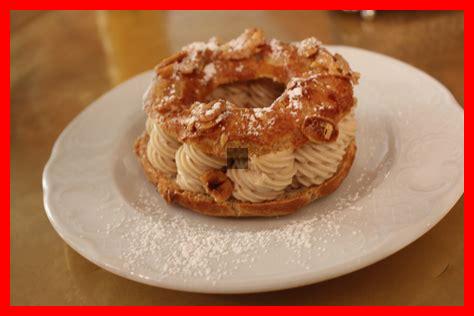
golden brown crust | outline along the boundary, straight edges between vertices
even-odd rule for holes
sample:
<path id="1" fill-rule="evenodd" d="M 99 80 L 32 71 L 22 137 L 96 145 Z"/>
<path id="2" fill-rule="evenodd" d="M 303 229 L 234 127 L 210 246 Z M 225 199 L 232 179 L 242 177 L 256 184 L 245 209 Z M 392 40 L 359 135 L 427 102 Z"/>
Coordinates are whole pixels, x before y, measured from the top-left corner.
<path id="1" fill-rule="evenodd" d="M 210 195 L 181 190 L 176 184 L 175 181 L 153 168 L 146 155 L 146 148 L 148 141 L 148 135 L 145 133 L 138 138 L 135 144 L 135 152 L 141 163 L 147 177 L 156 187 L 159 192 L 168 203 L 176 203 L 199 213 L 213 216 L 230 217 L 251 217 L 278 216 L 290 214 L 312 201 L 316 199 L 327 195 L 336 190 L 347 175 L 352 165 L 355 156 L 356 148 L 355 141 L 350 144 L 336 174 L 322 184 L 317 186 L 313 186 L 288 192 L 282 197 L 271 201 L 256 203 L 243 202 L 232 199 L 225 200 L 221 202 L 216 202 Z"/>
<path id="2" fill-rule="evenodd" d="M 358 74 L 353 72 L 345 60 L 338 54 L 332 55 L 313 37 L 300 42 L 287 44 L 276 40 L 266 41 L 261 30 L 248 28 L 240 37 L 220 46 L 214 38 L 207 43 L 192 43 L 176 54 L 161 62 L 156 68 L 156 75 L 145 101 L 144 107 L 148 116 L 159 121 L 161 126 L 166 132 L 180 141 L 194 145 L 205 153 L 223 158 L 227 147 L 247 147 L 250 154 L 260 155 L 289 148 L 297 148 L 305 144 L 310 139 L 323 139 L 327 141 L 333 141 L 335 137 L 331 137 L 327 140 L 324 134 L 328 131 L 319 124 L 304 124 L 306 118 L 311 117 L 313 122 L 330 122 L 336 136 L 338 121 L 350 111 L 354 104 L 352 84 L 357 82 Z M 202 102 L 210 92 L 221 85 L 238 81 L 246 81 L 260 78 L 268 78 L 287 86 L 285 92 L 268 108 L 244 108 L 224 100 L 212 100 L 208 102 Z"/>

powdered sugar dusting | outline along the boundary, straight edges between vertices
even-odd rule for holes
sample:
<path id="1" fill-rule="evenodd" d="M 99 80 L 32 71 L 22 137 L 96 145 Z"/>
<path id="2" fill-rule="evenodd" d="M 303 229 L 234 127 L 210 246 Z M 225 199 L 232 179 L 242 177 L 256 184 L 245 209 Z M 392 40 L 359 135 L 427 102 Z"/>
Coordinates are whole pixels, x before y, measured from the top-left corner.
<path id="1" fill-rule="evenodd" d="M 204 75 L 203 80 L 206 82 L 210 81 L 215 75 L 216 73 L 216 69 L 214 63 L 208 63 L 204 68 Z"/>
<path id="2" fill-rule="evenodd" d="M 284 264 L 298 266 L 303 269 L 309 269 L 314 256 L 319 257 L 330 249 L 332 244 L 342 237 L 343 222 L 348 201 L 356 200 L 359 196 L 350 196 L 338 200 L 334 209 L 328 212 L 323 212 L 306 219 L 291 220 L 282 222 L 277 219 L 266 219 L 268 225 L 255 229 L 245 229 L 250 226 L 236 219 L 232 225 L 222 225 L 205 221 L 199 216 L 188 217 L 181 212 L 189 212 L 178 208 L 163 208 L 161 199 L 156 193 L 143 188 L 132 205 L 135 210 L 118 225 L 108 226 L 109 231 L 117 230 L 121 232 L 122 251 L 120 257 L 125 263 L 126 268 L 135 273 L 142 266 L 151 267 L 158 272 L 162 279 L 175 276 L 189 280 L 197 278 L 207 280 L 212 285 L 232 274 L 238 269 L 251 269 L 260 263 L 262 256 L 266 256 L 267 250 L 276 247 L 282 247 L 293 254 L 286 259 Z M 350 229 L 352 238 L 360 232 L 355 229 Z"/>
<path id="3" fill-rule="evenodd" d="M 228 42 L 228 45 L 231 50 L 238 51 L 244 49 L 246 44 L 247 38 L 246 36 L 240 36 Z"/>
<path id="4" fill-rule="evenodd" d="M 216 111 L 219 111 L 223 105 L 222 102 L 218 101 L 214 103 L 211 108 L 205 111 L 205 115 L 208 116 L 209 116 L 213 115 Z"/>
<path id="5" fill-rule="evenodd" d="M 204 52 L 211 52 L 211 55 L 213 55 L 219 50 L 219 46 L 216 38 L 212 38 L 207 42 L 194 42 L 184 47 L 181 49 L 187 52 L 186 58 L 182 60 L 179 64 L 175 64 L 175 75 L 177 71 L 184 73 L 190 73 L 195 70 L 199 63 L 203 58 Z"/>
<path id="6" fill-rule="evenodd" d="M 275 39 L 271 39 L 269 43 L 272 51 L 272 56 L 275 57 L 279 57 L 283 54 L 284 50 L 282 44 L 279 40 Z"/>
<path id="7" fill-rule="evenodd" d="M 302 109 L 301 98 L 303 95 L 303 90 L 301 86 L 297 86 L 292 89 L 288 91 L 289 101 L 289 107 L 291 110 L 290 114 L 294 116 L 298 113 L 296 112 L 301 110 Z"/>
<path id="8" fill-rule="evenodd" d="M 241 114 L 242 118 L 248 122 L 247 128 L 245 131 L 248 135 L 259 136 L 262 132 L 275 124 L 275 117 L 270 117 L 272 118 L 265 119 L 264 114 L 272 111 L 272 107 L 267 107 L 265 108 L 254 108 L 249 112 Z"/>
<path id="9" fill-rule="evenodd" d="M 202 52 L 206 50 L 215 51 L 219 49 L 219 46 L 216 38 L 212 37 L 208 42 L 194 42 L 187 45 L 181 49 L 190 52 Z"/>
<path id="10" fill-rule="evenodd" d="M 255 117 L 261 119 L 264 115 L 265 113 L 269 113 L 273 111 L 273 107 L 271 105 L 270 107 L 258 108 L 253 108 Z"/>

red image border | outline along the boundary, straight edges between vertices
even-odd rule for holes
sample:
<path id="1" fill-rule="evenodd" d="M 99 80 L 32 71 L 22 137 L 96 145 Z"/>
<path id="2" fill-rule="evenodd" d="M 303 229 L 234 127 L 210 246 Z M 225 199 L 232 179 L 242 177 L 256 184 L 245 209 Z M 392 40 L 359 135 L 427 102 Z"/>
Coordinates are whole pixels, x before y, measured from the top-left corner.
<path id="1" fill-rule="evenodd" d="M 468 268 L 472 255 L 469 249 L 473 236 L 467 226 L 467 222 L 473 222 L 471 213 L 467 211 L 464 218 L 465 244 L 464 258 L 465 262 L 464 285 L 465 291 L 464 306 L 456 307 L 368 307 L 340 307 L 336 306 L 318 307 L 281 307 L 277 306 L 253 307 L 133 307 L 21 307 L 10 305 L 10 149 L 10 70 L 10 10 L 43 9 L 122 9 L 130 8 L 135 9 L 261 9 L 313 9 L 319 2 L 258 1 L 242 0 L 238 2 L 213 1 L 191 1 L 167 2 L 135 0 L 131 2 L 119 1 L 93 1 L 87 0 L 75 3 L 55 0 L 28 1 L 7 1 L 0 4 L 2 55 L 2 92 L 7 103 L 0 107 L 2 112 L 0 118 L 1 148 L 8 150 L 8 154 L 1 155 L 2 201 L 5 208 L 0 221 L 1 229 L 1 250 L 3 254 L 1 269 L 1 310 L 9 314 L 18 314 L 45 313 L 49 315 L 68 315 L 99 314 L 129 315 L 137 311 L 142 315 L 158 315 L 156 313 L 198 315 L 250 315 L 300 315 L 321 313 L 321 315 L 331 314 L 350 315 L 374 315 L 427 314 L 431 315 L 470 314 L 470 282 L 472 275 Z M 427 9 L 431 10 L 436 9 L 464 10 L 465 32 L 464 56 L 469 56 L 472 51 L 472 44 L 466 34 L 470 34 L 471 10 L 466 1 L 445 1 L 437 7 L 435 1 L 410 1 L 400 0 L 392 3 L 379 1 L 357 1 L 358 8 L 397 9 Z M 355 2 L 344 0 L 320 4 L 331 5 L 332 9 L 350 9 L 355 7 Z M 466 123 L 465 132 L 468 149 L 471 141 L 472 127 Z M 472 92 L 468 87 L 465 91 L 465 100 L 470 100 Z M 465 69 L 472 69 L 472 62 L 467 58 L 464 65 Z M 468 162 L 465 171 L 469 180 L 472 168 Z M 469 87 L 471 80 L 468 74 L 464 82 Z M 471 150 L 466 150 L 466 157 L 471 156 Z M 464 106 L 468 109 L 467 119 L 470 115 L 469 106 Z M 465 186 L 469 186 L 468 180 Z"/>

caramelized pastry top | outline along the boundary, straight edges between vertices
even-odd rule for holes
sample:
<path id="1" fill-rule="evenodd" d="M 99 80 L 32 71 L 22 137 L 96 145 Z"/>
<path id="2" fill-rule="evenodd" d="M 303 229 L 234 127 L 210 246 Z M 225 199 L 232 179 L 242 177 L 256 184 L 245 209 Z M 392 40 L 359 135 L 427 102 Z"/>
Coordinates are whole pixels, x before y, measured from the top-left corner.
<path id="1" fill-rule="evenodd" d="M 174 55 L 162 61 L 155 69 L 156 75 L 144 98 L 144 108 L 150 118 L 157 121 L 165 132 L 179 141 L 196 146 L 204 153 L 224 158 L 228 147 L 246 147 L 251 155 L 259 155 L 289 149 L 297 149 L 309 141 L 316 143 L 329 143 L 337 140 L 339 120 L 350 112 L 356 101 L 353 95 L 353 84 L 357 84 L 358 74 L 352 71 L 346 61 L 339 54 L 331 55 L 314 37 L 293 43 L 284 43 L 274 39 L 267 41 L 259 29 L 248 29 L 240 36 L 224 44 L 220 44 L 214 37 L 206 43 L 198 42 L 190 44 Z M 267 78 L 286 86 L 285 90 L 270 106 L 249 108 L 223 99 L 214 99 L 206 101 L 213 90 L 222 85 L 237 82 L 253 80 Z"/>

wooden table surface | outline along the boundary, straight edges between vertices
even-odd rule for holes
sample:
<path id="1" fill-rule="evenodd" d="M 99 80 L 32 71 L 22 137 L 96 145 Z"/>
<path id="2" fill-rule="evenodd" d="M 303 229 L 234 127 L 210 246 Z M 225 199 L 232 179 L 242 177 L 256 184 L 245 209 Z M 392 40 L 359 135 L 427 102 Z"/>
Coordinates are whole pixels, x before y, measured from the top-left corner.
<path id="1" fill-rule="evenodd" d="M 94 265 L 69 248 L 54 231 L 45 214 L 42 201 L 41 174 L 55 140 L 67 124 L 92 101 L 123 80 L 151 68 L 162 58 L 191 41 L 206 40 L 215 34 L 225 41 L 237 35 L 246 27 L 257 26 L 262 28 L 268 36 L 290 41 L 314 35 L 325 43 L 357 46 L 389 55 L 409 63 L 429 73 L 448 87 L 462 106 L 464 102 L 464 17 L 462 12 L 379 12 L 373 21 L 364 21 L 355 13 L 317 11 L 176 12 L 86 11 L 63 12 L 59 11 L 24 12 L 13 11 L 11 15 L 11 305 L 191 305 L 321 305 L 382 305 L 393 304 L 414 305 L 437 304 L 460 305 L 464 300 L 464 198 L 460 199 L 447 216 L 427 234 L 401 251 L 380 262 L 351 274 L 314 285 L 284 291 L 243 295 L 213 295 L 185 293 L 146 286 L 114 275 Z"/>

